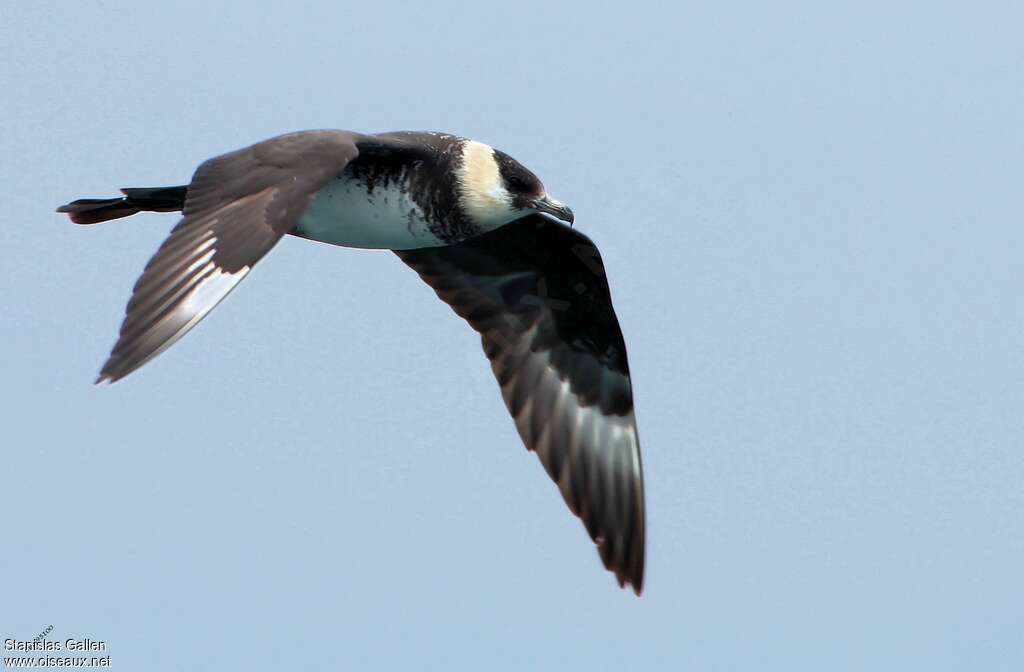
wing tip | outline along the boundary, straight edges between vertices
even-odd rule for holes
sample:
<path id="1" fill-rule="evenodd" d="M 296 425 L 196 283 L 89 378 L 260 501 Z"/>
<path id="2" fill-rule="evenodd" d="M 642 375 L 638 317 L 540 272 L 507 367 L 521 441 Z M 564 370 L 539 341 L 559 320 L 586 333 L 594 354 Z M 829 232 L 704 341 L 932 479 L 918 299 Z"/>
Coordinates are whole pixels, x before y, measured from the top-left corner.
<path id="1" fill-rule="evenodd" d="M 644 577 L 643 574 L 643 567 L 641 566 L 634 574 L 620 581 L 620 586 L 625 588 L 625 584 L 630 584 L 630 586 L 637 597 L 642 597 Z"/>
<path id="2" fill-rule="evenodd" d="M 644 589 L 644 574 L 645 570 L 644 565 L 643 552 L 641 551 L 640 557 L 622 565 L 616 565 L 612 563 L 605 562 L 605 567 L 614 574 L 619 587 L 627 590 L 627 586 L 634 592 L 637 597 L 641 597 Z"/>
<path id="3" fill-rule="evenodd" d="M 104 386 L 112 384 L 118 381 L 119 377 L 108 372 L 105 366 L 94 381 L 92 385 L 99 386 Z"/>
<path id="4" fill-rule="evenodd" d="M 118 366 L 118 362 L 112 353 L 104 363 L 93 383 L 96 386 L 103 386 L 110 385 L 119 381 L 134 371 L 138 366 L 131 367 L 126 369 L 122 366 Z"/>

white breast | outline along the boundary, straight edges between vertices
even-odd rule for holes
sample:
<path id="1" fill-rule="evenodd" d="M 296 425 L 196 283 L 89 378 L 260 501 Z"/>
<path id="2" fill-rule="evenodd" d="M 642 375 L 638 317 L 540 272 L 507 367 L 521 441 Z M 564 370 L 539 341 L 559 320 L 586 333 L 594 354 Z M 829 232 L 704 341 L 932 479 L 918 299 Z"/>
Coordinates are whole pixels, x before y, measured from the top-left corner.
<path id="1" fill-rule="evenodd" d="M 362 248 L 409 249 L 442 245 L 442 241 L 431 233 L 422 211 L 401 186 L 399 179 L 386 186 L 377 186 L 370 192 L 365 182 L 353 177 L 346 172 L 321 189 L 311 204 L 298 220 L 297 233 L 314 240 L 342 246 Z"/>

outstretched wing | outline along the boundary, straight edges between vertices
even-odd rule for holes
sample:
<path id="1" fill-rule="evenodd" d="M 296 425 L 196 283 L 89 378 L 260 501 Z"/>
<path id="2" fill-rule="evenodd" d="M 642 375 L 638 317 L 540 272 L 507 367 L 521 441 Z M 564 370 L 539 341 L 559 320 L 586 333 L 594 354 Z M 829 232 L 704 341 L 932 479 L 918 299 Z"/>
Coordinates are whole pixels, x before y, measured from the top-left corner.
<path id="1" fill-rule="evenodd" d="M 340 131 L 307 131 L 280 136 L 206 161 L 197 169 L 188 187 L 182 218 L 149 262 L 134 288 L 117 341 L 96 382 L 115 381 L 134 371 L 180 338 L 223 299 L 296 222 L 320 188 L 340 172 L 358 153 L 353 134 Z"/>
<path id="2" fill-rule="evenodd" d="M 614 572 L 621 586 L 628 581 L 639 595 L 642 589 L 645 545 L 644 495 L 641 462 L 625 346 L 612 305 L 601 259 L 594 244 L 583 234 L 537 214 L 455 245 L 395 252 L 481 335 L 484 349 L 525 446 L 536 453 L 572 511 L 582 519 L 606 567 Z"/>

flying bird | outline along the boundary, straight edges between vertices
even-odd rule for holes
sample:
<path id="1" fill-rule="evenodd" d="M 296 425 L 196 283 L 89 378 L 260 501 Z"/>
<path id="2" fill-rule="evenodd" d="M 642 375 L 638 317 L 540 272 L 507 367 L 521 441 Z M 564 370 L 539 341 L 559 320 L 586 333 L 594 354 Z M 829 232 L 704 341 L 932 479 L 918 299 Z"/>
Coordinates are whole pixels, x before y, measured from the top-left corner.
<path id="1" fill-rule="evenodd" d="M 390 249 L 481 335 L 483 348 L 525 446 L 536 453 L 573 513 L 581 518 L 606 568 L 640 595 L 643 586 L 645 555 L 645 511 L 642 469 L 626 349 L 613 308 L 601 258 L 592 241 L 570 226 L 575 220 L 571 209 L 548 195 L 540 179 L 510 156 L 481 142 L 441 133 L 399 132 L 370 135 L 336 130 L 315 130 L 278 136 L 201 163 L 188 185 L 154 188 L 124 188 L 120 198 L 76 200 L 57 209 L 78 224 L 92 224 L 144 212 L 182 212 L 182 217 L 148 263 L 132 292 L 118 338 L 96 382 L 117 382 L 163 351 L 206 316 L 286 234 L 346 247 Z"/>

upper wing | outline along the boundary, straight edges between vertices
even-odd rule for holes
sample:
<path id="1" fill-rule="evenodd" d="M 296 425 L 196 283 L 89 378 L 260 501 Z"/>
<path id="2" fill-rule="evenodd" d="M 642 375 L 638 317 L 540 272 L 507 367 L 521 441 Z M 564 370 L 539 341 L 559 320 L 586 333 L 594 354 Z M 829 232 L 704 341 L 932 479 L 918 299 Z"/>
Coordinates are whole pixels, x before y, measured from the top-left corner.
<path id="1" fill-rule="evenodd" d="M 293 225 L 320 188 L 340 172 L 358 153 L 353 134 L 339 131 L 307 131 L 280 136 L 206 161 L 200 165 L 188 187 L 182 218 L 149 262 L 135 286 L 118 339 L 96 382 L 115 381 L 134 371 L 180 338 L 224 298 Z"/>
<path id="2" fill-rule="evenodd" d="M 576 231 L 537 214 L 455 245 L 395 252 L 411 267 L 462 317 L 482 335 L 483 346 L 524 444 L 536 453 L 572 511 L 582 519 L 606 567 L 615 573 L 620 585 L 628 581 L 639 595 L 643 583 L 645 540 L 644 495 L 641 462 L 625 346 L 612 305 L 601 259 L 591 240 Z"/>

